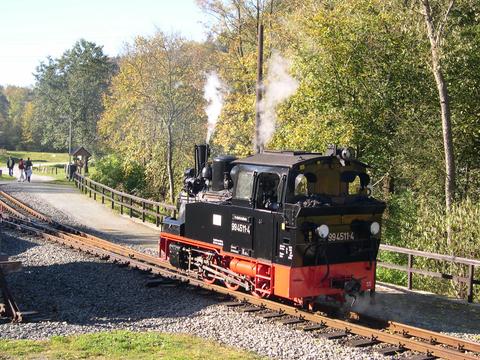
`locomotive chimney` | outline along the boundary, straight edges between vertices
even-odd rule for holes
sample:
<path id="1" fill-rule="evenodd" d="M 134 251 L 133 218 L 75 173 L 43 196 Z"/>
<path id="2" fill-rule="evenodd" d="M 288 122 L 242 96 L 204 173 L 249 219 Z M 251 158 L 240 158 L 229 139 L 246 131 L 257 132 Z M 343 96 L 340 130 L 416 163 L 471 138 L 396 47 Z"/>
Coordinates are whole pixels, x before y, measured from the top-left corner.
<path id="1" fill-rule="evenodd" d="M 209 155 L 210 155 L 210 149 L 208 144 L 201 144 L 199 145 L 195 145 L 195 176 L 197 177 L 201 175 L 203 169 L 207 163 Z"/>

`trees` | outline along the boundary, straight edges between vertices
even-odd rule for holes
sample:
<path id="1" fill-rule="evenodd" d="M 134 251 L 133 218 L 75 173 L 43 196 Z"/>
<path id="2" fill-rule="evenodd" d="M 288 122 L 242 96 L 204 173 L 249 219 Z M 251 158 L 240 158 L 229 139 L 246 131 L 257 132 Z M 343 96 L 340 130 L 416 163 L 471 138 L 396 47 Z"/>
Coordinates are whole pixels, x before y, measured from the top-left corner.
<path id="1" fill-rule="evenodd" d="M 442 128 L 445 158 L 445 199 L 447 212 L 450 212 L 455 193 L 455 165 L 452 132 L 450 104 L 447 85 L 444 77 L 441 59 L 441 45 L 443 38 L 443 32 L 447 23 L 448 18 L 455 1 L 450 0 L 442 18 L 435 25 L 429 0 L 421 0 L 424 13 L 425 22 L 427 30 L 427 35 L 430 43 L 432 70 L 436 82 L 441 111 Z"/>
<path id="2" fill-rule="evenodd" d="M 4 93 L 3 87 L 0 86 L 0 148 L 3 148 L 8 146 L 7 139 L 5 132 L 8 125 L 8 108 L 9 104 L 7 99 Z"/>
<path id="3" fill-rule="evenodd" d="M 31 134 L 28 133 L 31 128 L 32 91 L 31 89 L 23 87 L 11 86 L 7 86 L 2 92 L 0 96 L 0 119 L 4 119 L 0 123 L 1 138 L 2 138 L 0 147 L 4 147 L 8 149 L 20 149 L 28 147 L 31 143 L 32 139 Z"/>
<path id="4" fill-rule="evenodd" d="M 287 35 L 293 45 L 290 51 L 294 60 L 294 68 L 301 85 L 295 96 L 280 109 L 280 123 L 273 145 L 279 148 L 298 148 L 323 152 L 328 143 L 340 143 L 354 147 L 362 159 L 375 165 L 374 174 L 379 179 L 398 179 L 400 184 L 408 183 L 415 186 L 416 178 L 413 174 L 421 169 L 432 169 L 437 162 L 435 152 L 424 159 L 422 149 L 426 143 L 432 143 L 432 124 L 429 120 L 433 111 L 430 84 L 425 80 L 429 71 L 423 61 L 425 49 L 424 43 L 419 42 L 414 28 L 408 22 L 409 11 L 396 2 L 355 0 L 321 4 L 315 1 L 305 2 L 288 16 Z M 411 129 L 415 129 L 417 136 L 412 136 Z"/>
<path id="5" fill-rule="evenodd" d="M 46 62 L 42 62 L 37 69 L 35 76 L 37 82 L 34 89 L 35 95 L 35 132 L 39 133 L 43 145 L 49 145 L 56 149 L 65 149 L 68 141 L 68 135 L 69 121 L 72 121 L 73 135 L 73 143 L 95 147 L 97 139 L 96 133 L 97 123 L 103 110 L 102 96 L 106 91 L 115 68 L 114 64 L 103 52 L 102 47 L 82 39 L 77 42 L 58 59 L 48 58 Z"/>
<path id="6" fill-rule="evenodd" d="M 203 11 L 214 19 L 214 23 L 210 28 L 213 39 L 212 44 L 215 49 L 213 66 L 227 85 L 229 90 L 225 97 L 224 106 L 213 139 L 213 145 L 225 152 L 233 152 L 238 155 L 248 155 L 252 150 L 254 127 L 256 77 L 257 37 L 258 26 L 261 21 L 266 27 L 264 58 L 268 58 L 273 48 L 281 49 L 286 45 L 277 38 L 281 38 L 283 16 L 292 5 L 290 1 L 260 0 L 256 1 L 238 0 L 221 1 L 217 0 L 197 0 Z"/>
<path id="7" fill-rule="evenodd" d="M 105 98 L 105 112 L 99 125 L 100 133 L 110 148 L 123 154 L 126 161 L 124 166 L 140 163 L 144 165 L 150 193 L 162 197 L 168 193 L 168 198 L 172 203 L 176 194 L 175 187 L 177 169 L 182 168 L 187 158 L 189 160 L 193 142 L 205 139 L 205 118 L 202 107 L 204 103 L 202 92 L 205 49 L 195 43 L 186 41 L 177 35 L 166 35 L 160 32 L 151 38 L 138 38 L 121 60 L 119 73 L 112 81 L 111 94 Z"/>

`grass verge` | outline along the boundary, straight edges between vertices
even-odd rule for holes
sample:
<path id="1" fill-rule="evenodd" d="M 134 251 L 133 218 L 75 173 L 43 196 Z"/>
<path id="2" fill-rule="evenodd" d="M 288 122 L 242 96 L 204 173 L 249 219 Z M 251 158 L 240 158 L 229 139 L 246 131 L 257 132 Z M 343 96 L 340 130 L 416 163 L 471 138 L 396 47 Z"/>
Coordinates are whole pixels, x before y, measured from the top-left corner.
<path id="1" fill-rule="evenodd" d="M 3 173 L 2 174 L 0 177 L 0 181 L 12 181 L 17 179 L 14 177 L 9 176 L 7 172 L 7 174 Z"/>
<path id="2" fill-rule="evenodd" d="M 248 352 L 235 349 L 193 336 L 180 334 L 167 334 L 155 332 L 143 332 L 116 331 L 64 337 L 53 337 L 49 340 L 42 341 L 26 340 L 0 340 L 0 359 L 4 360 L 17 359 L 129 359 L 170 359 L 174 360 L 187 359 L 216 359 L 220 360 L 239 359 L 262 359 L 258 355 Z"/>
<path id="3" fill-rule="evenodd" d="M 19 158 L 27 159 L 29 156 L 33 163 L 63 163 L 68 162 L 68 153 L 56 153 L 42 152 L 20 151 L 12 151 L 6 150 L 8 151 L 2 150 L 4 151 L 0 151 L 0 163 L 4 166 L 6 166 L 6 162 L 9 156 L 10 156 L 16 159 L 21 159 Z"/>

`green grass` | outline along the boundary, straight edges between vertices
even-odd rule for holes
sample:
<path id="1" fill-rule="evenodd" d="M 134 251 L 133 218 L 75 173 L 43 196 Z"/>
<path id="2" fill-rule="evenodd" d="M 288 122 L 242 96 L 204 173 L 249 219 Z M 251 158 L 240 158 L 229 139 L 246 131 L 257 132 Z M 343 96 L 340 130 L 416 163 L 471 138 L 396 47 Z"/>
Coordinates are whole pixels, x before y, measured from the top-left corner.
<path id="1" fill-rule="evenodd" d="M 9 181 L 16 180 L 16 178 L 14 177 L 10 177 L 7 171 L 7 174 L 3 173 L 2 174 L 0 177 L 0 181 Z"/>
<path id="2" fill-rule="evenodd" d="M 20 158 L 27 159 L 29 156 L 33 163 L 63 163 L 68 162 L 68 153 L 58 153 L 40 152 L 18 151 L 8 151 L 2 150 L 0 153 L 0 163 L 4 166 L 6 166 L 6 162 L 9 156 L 18 159 Z"/>
<path id="3" fill-rule="evenodd" d="M 241 359 L 262 359 L 253 353 L 238 350 L 193 336 L 180 334 L 167 334 L 155 332 L 144 332 L 138 333 L 126 331 L 114 331 L 83 335 L 63 337 L 54 337 L 49 340 L 42 341 L 26 340 L 0 340 L 0 359 L 88 359 L 170 359 L 174 360 L 187 359 L 216 359 L 220 360 Z"/>
<path id="4" fill-rule="evenodd" d="M 52 182 L 56 184 L 70 185 L 74 186 L 74 182 L 73 181 L 69 181 L 65 176 L 65 172 L 63 167 L 59 167 L 58 170 L 57 174 L 48 172 L 44 173 L 40 171 L 35 171 L 35 169 L 34 168 L 34 173 L 35 173 L 42 176 L 48 176 L 54 179 Z"/>

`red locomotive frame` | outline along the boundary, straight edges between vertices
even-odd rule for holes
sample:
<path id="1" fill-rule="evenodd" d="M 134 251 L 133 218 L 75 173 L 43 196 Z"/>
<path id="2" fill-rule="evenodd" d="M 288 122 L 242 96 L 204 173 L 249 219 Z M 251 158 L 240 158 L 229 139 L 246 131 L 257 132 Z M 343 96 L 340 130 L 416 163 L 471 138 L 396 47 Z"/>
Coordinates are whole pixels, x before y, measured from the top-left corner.
<path id="1" fill-rule="evenodd" d="M 375 289 L 375 281 L 376 261 L 366 261 L 313 266 L 292 267 L 274 263 L 264 260 L 252 258 L 224 251 L 221 246 L 207 243 L 168 233 L 162 232 L 160 237 L 159 250 L 160 258 L 165 261 L 169 261 L 169 245 L 173 243 L 200 250 L 216 253 L 218 264 L 225 269 L 229 269 L 240 275 L 248 276 L 255 286 L 251 291 L 255 296 L 266 297 L 274 296 L 290 300 L 301 305 L 313 303 L 318 296 L 323 296 L 343 302 L 345 293 L 344 287 L 335 287 L 335 282 L 344 283 L 354 278 L 360 281 L 360 293 Z M 208 283 L 212 283 L 216 280 L 204 275 L 203 280 Z M 223 281 L 228 288 L 235 290 L 239 287 Z"/>

